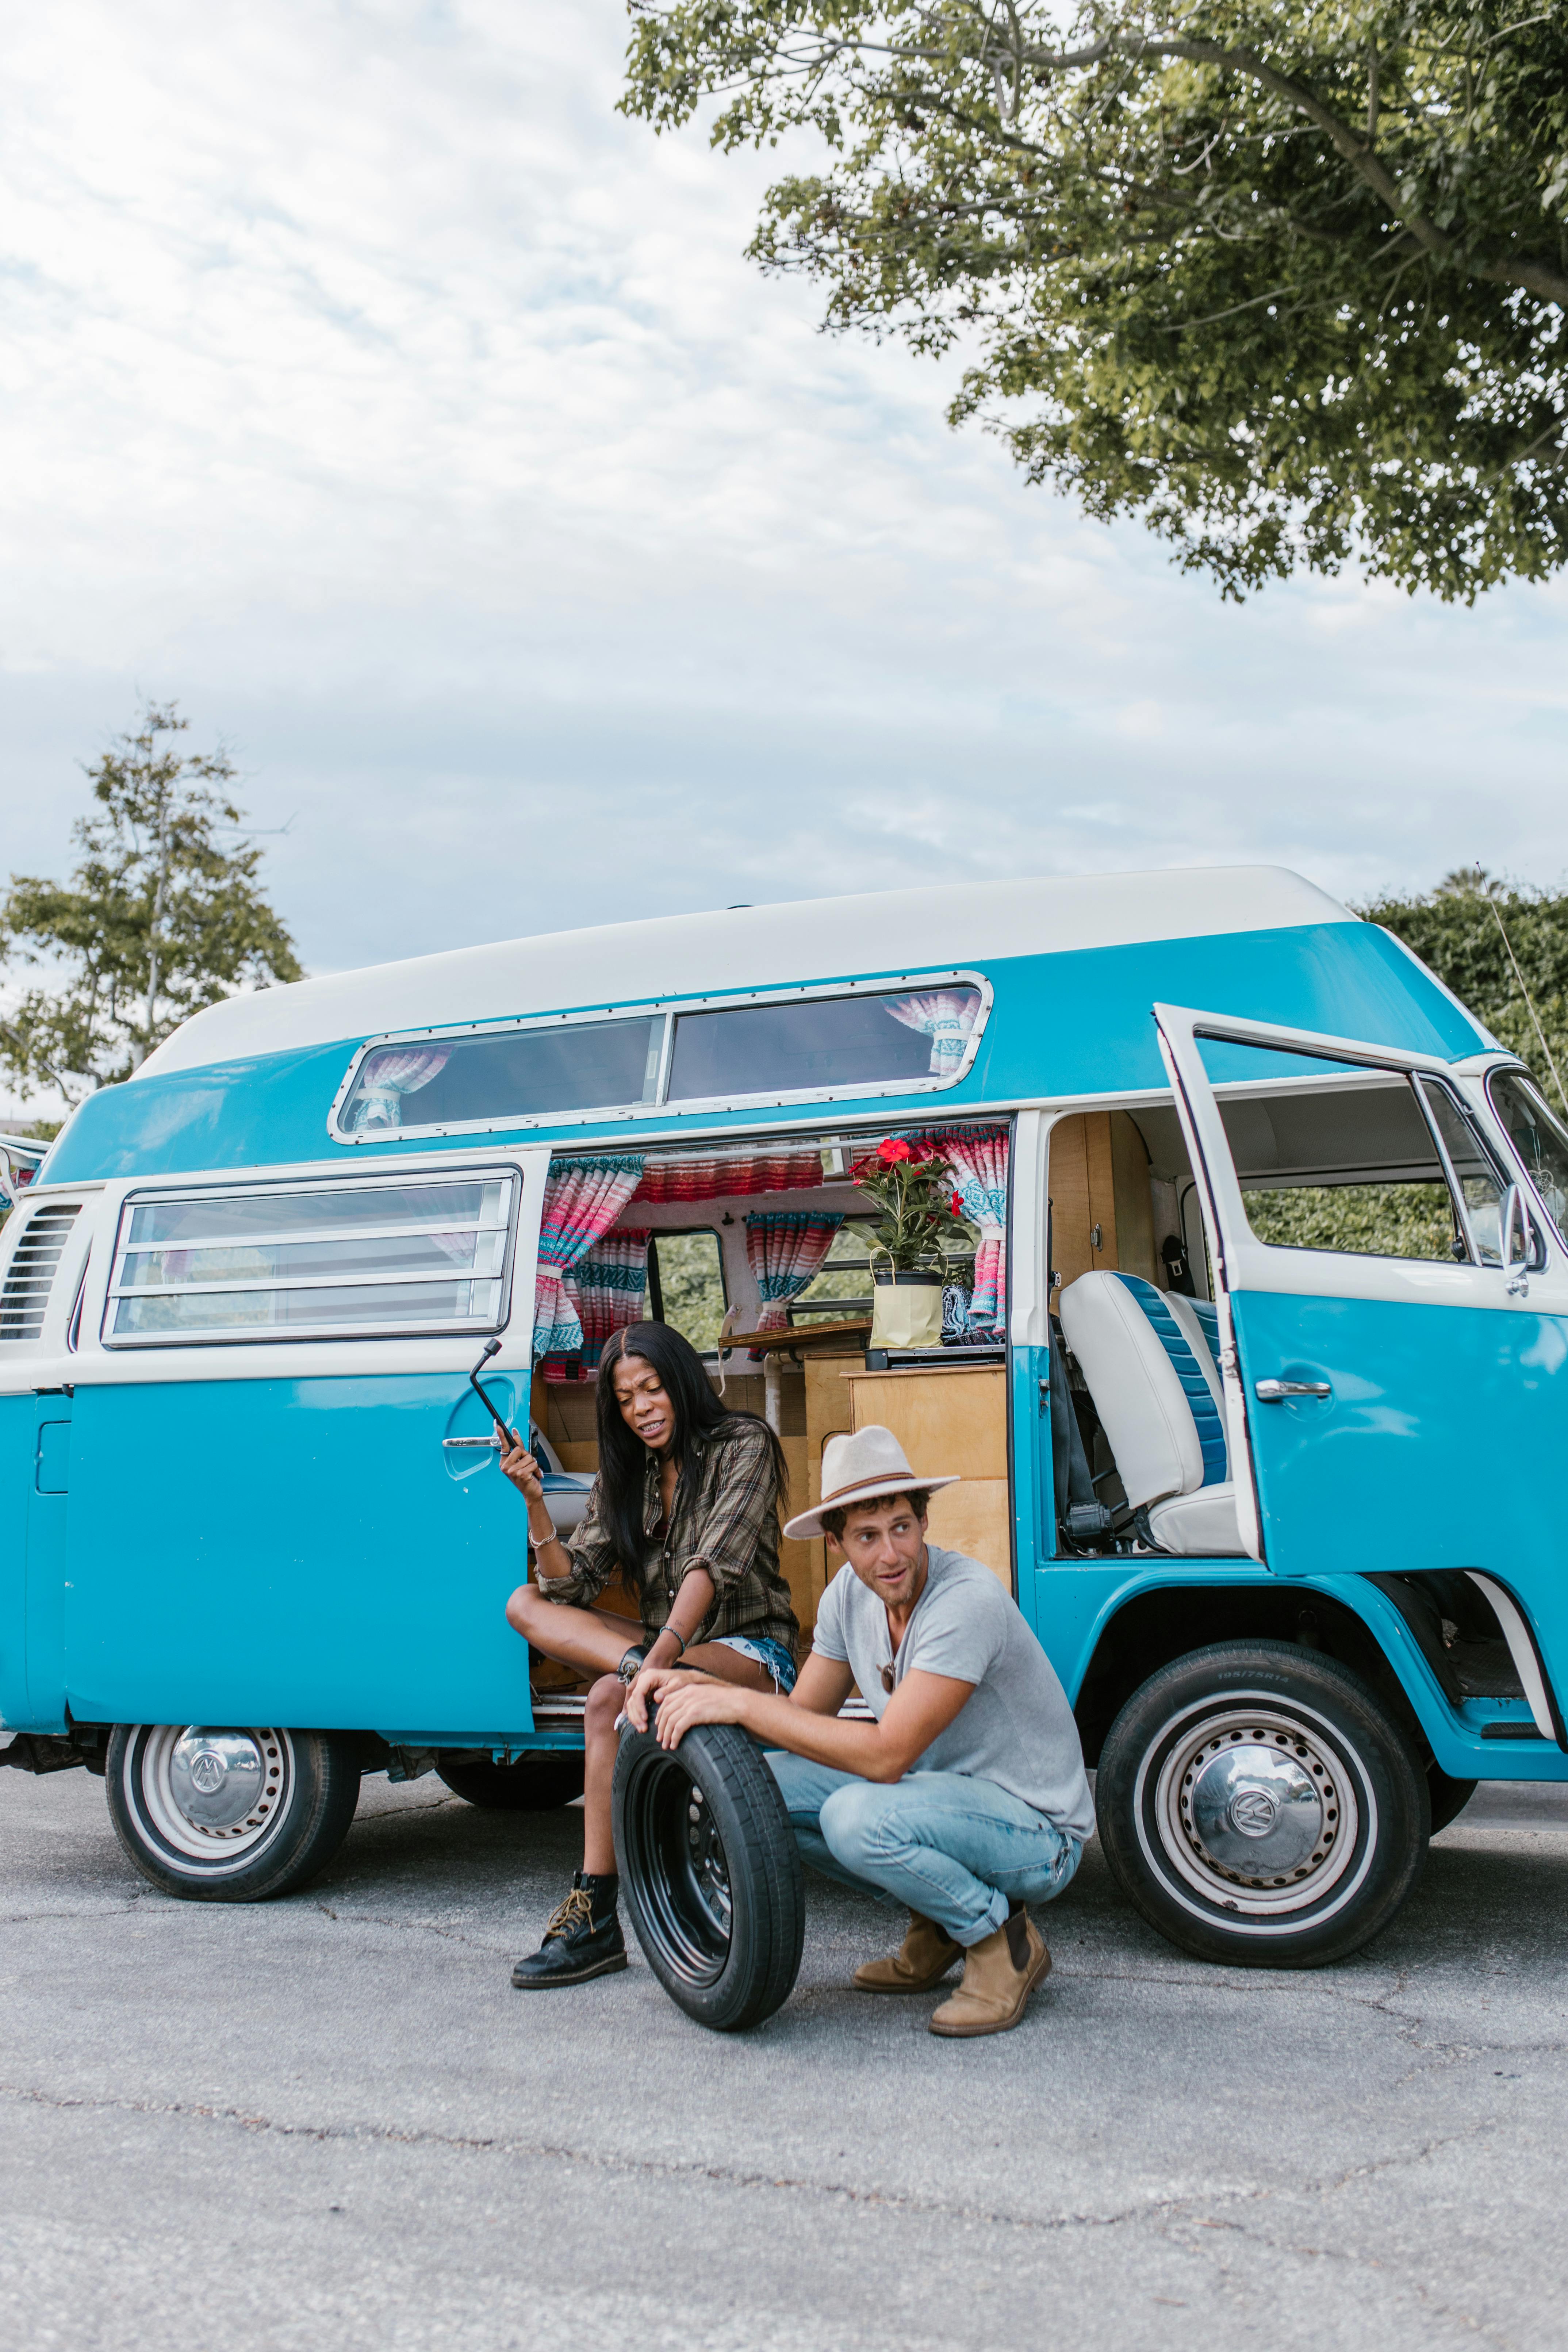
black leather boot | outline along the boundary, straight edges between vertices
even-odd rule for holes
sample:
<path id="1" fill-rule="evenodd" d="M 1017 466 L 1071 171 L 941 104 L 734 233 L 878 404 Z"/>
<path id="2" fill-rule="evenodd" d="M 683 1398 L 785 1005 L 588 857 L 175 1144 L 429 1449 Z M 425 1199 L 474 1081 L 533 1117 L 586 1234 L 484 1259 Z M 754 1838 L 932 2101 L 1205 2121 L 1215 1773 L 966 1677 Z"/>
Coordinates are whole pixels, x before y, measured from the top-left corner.
<path id="1" fill-rule="evenodd" d="M 539 1951 L 517 1962 L 510 1976 L 513 1986 L 521 1990 L 548 1989 L 574 1984 L 627 1967 L 625 1941 L 616 1912 L 618 1876 L 612 1874 L 595 1876 L 575 1873 L 572 1891 L 551 1916 Z"/>

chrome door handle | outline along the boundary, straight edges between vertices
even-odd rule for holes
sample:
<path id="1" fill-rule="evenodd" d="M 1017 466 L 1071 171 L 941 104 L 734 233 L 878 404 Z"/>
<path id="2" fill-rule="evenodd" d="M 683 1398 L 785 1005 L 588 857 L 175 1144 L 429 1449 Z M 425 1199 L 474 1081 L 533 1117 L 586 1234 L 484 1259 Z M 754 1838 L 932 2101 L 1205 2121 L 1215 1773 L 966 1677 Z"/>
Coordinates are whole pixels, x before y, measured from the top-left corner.
<path id="1" fill-rule="evenodd" d="M 1255 1382 L 1255 1395 L 1259 1401 L 1273 1402 L 1295 1397 L 1330 1398 L 1332 1387 L 1326 1381 L 1299 1381 L 1267 1377 Z"/>
<path id="2" fill-rule="evenodd" d="M 500 1448 L 500 1439 L 492 1433 L 486 1435 L 452 1437 L 444 1438 L 441 1442 L 444 1448 Z"/>

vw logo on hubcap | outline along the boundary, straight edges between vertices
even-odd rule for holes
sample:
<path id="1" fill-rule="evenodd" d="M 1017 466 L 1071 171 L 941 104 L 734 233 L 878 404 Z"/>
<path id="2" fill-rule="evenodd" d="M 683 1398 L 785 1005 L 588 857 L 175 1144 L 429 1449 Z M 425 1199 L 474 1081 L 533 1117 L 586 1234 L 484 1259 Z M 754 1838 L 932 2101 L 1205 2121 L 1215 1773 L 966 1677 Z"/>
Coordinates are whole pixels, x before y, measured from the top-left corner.
<path id="1" fill-rule="evenodd" d="M 1246 1788 L 1236 1793 L 1227 1809 L 1227 1817 L 1230 1823 L 1239 1833 L 1250 1839 L 1260 1839 L 1268 1836 L 1274 1827 L 1279 1815 L 1279 1806 L 1275 1797 L 1262 1788 Z"/>
<path id="2" fill-rule="evenodd" d="M 211 1749 L 204 1749 L 192 1759 L 189 1769 L 192 1785 L 203 1795 L 210 1796 L 216 1792 L 226 1777 L 226 1766 L 223 1759 Z"/>

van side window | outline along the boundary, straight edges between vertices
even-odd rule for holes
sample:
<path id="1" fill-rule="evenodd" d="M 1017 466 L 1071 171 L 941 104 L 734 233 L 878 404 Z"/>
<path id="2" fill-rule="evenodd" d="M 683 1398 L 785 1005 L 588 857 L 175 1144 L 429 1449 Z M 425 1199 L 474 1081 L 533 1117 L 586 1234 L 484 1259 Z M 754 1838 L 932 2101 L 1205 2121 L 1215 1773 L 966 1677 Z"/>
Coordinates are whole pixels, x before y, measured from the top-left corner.
<path id="1" fill-rule="evenodd" d="M 1465 1114 L 1446 1086 L 1424 1077 L 1417 1082 L 1460 1195 L 1473 1260 L 1494 1266 L 1501 1263 L 1500 1223 L 1505 1185 L 1490 1157 Z"/>
<path id="2" fill-rule="evenodd" d="M 978 988 L 958 987 L 922 994 L 861 995 L 699 1012 L 677 1015 L 668 1098 L 671 1102 L 771 1093 L 797 1093 L 960 1076 L 981 1003 Z"/>
<path id="3" fill-rule="evenodd" d="M 1568 1238 L 1568 1135 L 1560 1118 L 1548 1106 L 1539 1087 L 1521 1072 L 1493 1071 L 1488 1081 L 1489 1097 L 1525 1171 L 1562 1237 Z"/>
<path id="4" fill-rule="evenodd" d="M 1474 1133 L 1446 1090 L 1436 1087 L 1426 1099 L 1446 1147 L 1440 1150 L 1416 1087 L 1405 1074 L 1369 1069 L 1228 1043 L 1203 1049 L 1216 1083 L 1253 1080 L 1258 1091 L 1217 1097 L 1251 1231 L 1269 1246 L 1441 1263 L 1496 1262 L 1497 1205 L 1501 1188 Z M 1444 1150 L 1455 1159 L 1456 1192 Z"/>
<path id="5" fill-rule="evenodd" d="M 558 1015 L 464 1034 L 373 1040 L 350 1066 L 330 1121 L 331 1131 L 343 1140 L 374 1141 L 391 1136 L 505 1127 L 576 1113 L 635 1113 L 661 1104 L 805 1097 L 868 1089 L 928 1092 L 955 1084 L 966 1074 L 984 1024 L 987 992 L 973 980 L 950 975 L 900 988 L 667 1008 L 604 1019 Z"/>
<path id="6" fill-rule="evenodd" d="M 504 1320 L 517 1179 L 489 1173 L 467 1179 L 391 1180 L 130 1197 L 121 1214 L 103 1336 L 109 1346 L 163 1344 L 190 1339 L 294 1339 L 497 1329 Z"/>
<path id="7" fill-rule="evenodd" d="M 338 1119 L 341 1133 L 364 1136 L 408 1128 L 458 1126 L 510 1118 L 539 1117 L 582 1108 L 638 1106 L 654 1098 L 664 1025 L 662 1017 L 644 1016 L 633 1019 L 562 1023 L 500 1033 L 374 1048 L 363 1057 Z"/>

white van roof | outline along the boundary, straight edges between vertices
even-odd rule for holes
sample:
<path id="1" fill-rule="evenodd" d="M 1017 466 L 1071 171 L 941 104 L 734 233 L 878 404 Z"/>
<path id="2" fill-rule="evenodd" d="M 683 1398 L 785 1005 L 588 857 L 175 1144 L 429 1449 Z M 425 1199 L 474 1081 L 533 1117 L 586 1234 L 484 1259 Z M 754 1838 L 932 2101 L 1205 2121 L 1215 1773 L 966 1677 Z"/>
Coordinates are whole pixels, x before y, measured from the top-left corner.
<path id="1" fill-rule="evenodd" d="M 190 1018 L 145 1061 L 136 1078 L 379 1034 L 554 1012 L 895 971 L 984 965 L 1005 958 L 1353 919 L 1343 907 L 1300 876 L 1279 866 L 1241 866 L 974 883 L 907 889 L 681 915 L 539 935 L 419 957 L 234 996 Z"/>

